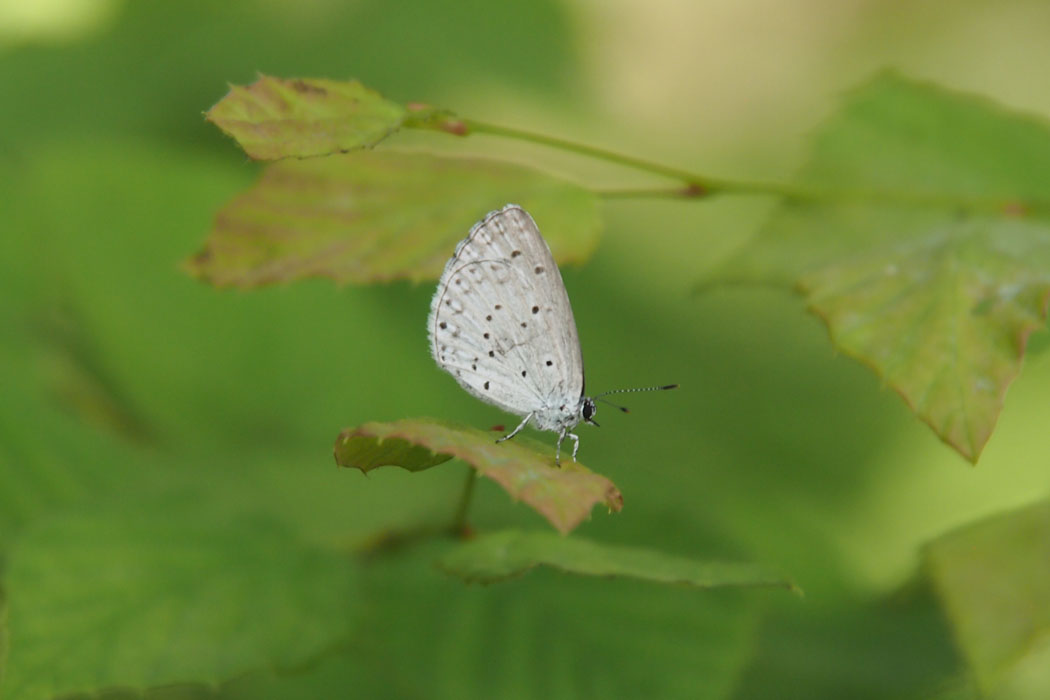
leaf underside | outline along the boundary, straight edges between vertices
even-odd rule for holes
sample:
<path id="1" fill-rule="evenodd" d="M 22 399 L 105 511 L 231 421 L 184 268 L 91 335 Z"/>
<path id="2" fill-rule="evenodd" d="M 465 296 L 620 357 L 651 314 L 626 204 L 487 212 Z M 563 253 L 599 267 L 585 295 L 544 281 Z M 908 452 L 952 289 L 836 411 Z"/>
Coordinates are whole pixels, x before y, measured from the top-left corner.
<path id="1" fill-rule="evenodd" d="M 759 235 L 708 282 L 776 282 L 795 287 L 827 325 L 834 345 L 877 372 L 943 440 L 972 462 L 977 460 L 993 429 L 1010 382 L 1017 376 L 1029 333 L 1044 325 L 1050 289 L 1050 229 L 1044 184 L 1050 180 L 1050 130 L 1044 124 L 1012 113 L 980 100 L 886 74 L 854 93 L 817 138 L 812 161 L 801 177 L 806 184 L 844 193 L 838 202 L 789 201 L 779 207 Z"/>
<path id="2" fill-rule="evenodd" d="M 258 183 L 220 209 L 205 247 L 185 264 L 191 274 L 218 286 L 252 287 L 313 277 L 328 277 L 340 283 L 368 283 L 407 279 L 415 282 L 437 279 L 458 243 L 485 214 L 510 202 L 520 204 L 534 216 L 559 263 L 579 263 L 590 257 L 596 245 L 600 223 L 595 196 L 583 188 L 524 167 L 501 162 L 390 151 L 373 151 L 304 160 L 287 160 L 267 165 Z"/>
<path id="3" fill-rule="evenodd" d="M 959 644 L 984 692 L 999 697 L 1022 698 L 1044 698 L 1050 696 L 1050 501 L 1043 501 L 1034 505 L 990 518 L 939 538 L 926 549 L 928 567 Z"/>
<path id="4" fill-rule="evenodd" d="M 342 431 L 335 444 L 335 459 L 340 466 L 360 469 L 364 473 L 383 465 L 397 465 L 412 471 L 419 471 L 458 457 L 477 470 L 478 474 L 493 480 L 505 489 L 513 499 L 523 501 L 545 518 L 561 533 L 568 533 L 587 518 L 595 504 L 604 503 L 612 512 L 622 509 L 622 495 L 607 478 L 591 472 L 578 463 L 564 463 L 559 467 L 555 465 L 552 452 L 527 439 L 521 438 L 497 444 L 493 433 L 462 426 L 456 426 L 429 419 L 407 419 L 390 423 L 369 423 Z"/>
<path id="5" fill-rule="evenodd" d="M 698 561 L 647 549 L 608 545 L 577 537 L 565 538 L 550 533 L 509 530 L 482 535 L 459 546 L 442 557 L 438 565 L 448 573 L 470 582 L 492 583 L 523 575 L 537 566 L 550 567 L 566 573 L 588 576 L 632 578 L 657 583 L 706 589 L 729 587 L 780 587 L 794 590 L 793 584 L 781 575 L 754 564 Z"/>

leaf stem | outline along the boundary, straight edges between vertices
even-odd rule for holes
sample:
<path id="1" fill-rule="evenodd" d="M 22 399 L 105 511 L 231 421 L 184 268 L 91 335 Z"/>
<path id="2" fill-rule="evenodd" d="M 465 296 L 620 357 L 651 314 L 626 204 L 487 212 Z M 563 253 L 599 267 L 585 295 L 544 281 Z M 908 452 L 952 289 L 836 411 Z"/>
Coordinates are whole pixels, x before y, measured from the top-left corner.
<path id="1" fill-rule="evenodd" d="M 485 133 L 523 141 L 527 141 L 605 161 L 678 180 L 708 192 L 715 191 L 723 188 L 724 183 L 720 180 L 699 174 L 603 149 L 559 138 L 470 119 L 462 119 L 468 133 Z"/>
<path id="2" fill-rule="evenodd" d="M 849 203 L 871 203 L 938 208 L 951 207 L 963 210 L 988 212 L 1010 216 L 1016 216 L 1035 211 L 1044 212 L 1050 210 L 1050 201 L 1004 197 L 986 197 L 906 190 L 850 189 L 782 182 L 734 180 L 718 178 L 551 136 L 471 119 L 456 118 L 448 122 L 456 128 L 442 127 L 444 131 L 462 136 L 481 133 L 534 143 L 680 181 L 681 187 L 662 187 L 595 190 L 597 195 L 610 199 L 645 198 L 703 198 L 718 194 L 765 195 L 797 200 Z"/>
<path id="3" fill-rule="evenodd" d="M 467 477 L 464 483 L 458 507 L 450 529 L 453 535 L 461 535 L 465 533 L 468 527 L 466 520 L 477 476 L 477 471 L 472 467 L 468 467 Z"/>
<path id="4" fill-rule="evenodd" d="M 828 191 L 788 183 L 753 181 L 738 181 L 718 178 L 673 167 L 600 148 L 590 146 L 559 138 L 470 119 L 459 119 L 463 134 L 484 133 L 530 142 L 589 157 L 657 175 L 679 180 L 683 186 L 676 189 L 663 188 L 611 190 L 598 193 L 609 198 L 665 197 L 699 198 L 721 193 L 731 193 L 770 195 L 796 199 L 820 199 L 827 196 Z"/>

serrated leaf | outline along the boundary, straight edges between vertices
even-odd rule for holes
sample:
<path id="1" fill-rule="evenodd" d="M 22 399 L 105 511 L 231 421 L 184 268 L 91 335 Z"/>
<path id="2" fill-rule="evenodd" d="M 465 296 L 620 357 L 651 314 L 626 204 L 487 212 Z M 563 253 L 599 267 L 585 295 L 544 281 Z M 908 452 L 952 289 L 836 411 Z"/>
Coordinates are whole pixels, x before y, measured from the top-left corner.
<path id="1" fill-rule="evenodd" d="M 968 660 L 983 691 L 1011 698 L 1050 698 L 1050 500 L 1035 505 L 992 517 L 944 536 L 929 545 L 926 552 L 927 564 L 948 617 L 953 625 L 958 643 Z"/>
<path id="2" fill-rule="evenodd" d="M 141 689 L 176 682 L 215 683 L 253 669 L 299 665 L 347 636 L 354 603 L 352 570 L 343 557 L 307 546 L 275 519 L 204 511 L 194 502 L 165 500 L 161 502 L 105 507 L 46 520 L 31 526 L 17 542 L 4 573 L 4 589 L 8 596 L 10 645 L 2 686 L 3 698 L 32 700 L 117 687 Z"/>
<path id="3" fill-rule="evenodd" d="M 795 588 L 789 580 L 765 567 L 753 564 L 694 560 L 649 549 L 608 545 L 577 537 L 565 538 L 550 533 L 510 530 L 481 535 L 460 545 L 440 558 L 439 565 L 446 572 L 470 582 L 490 583 L 520 576 L 538 566 L 550 567 L 566 573 L 588 576 L 632 578 L 656 583 L 680 585 L 705 589 L 731 587 L 770 587 Z"/>
<path id="4" fill-rule="evenodd" d="M 452 454 L 436 454 L 425 446 L 393 436 L 382 441 L 371 434 L 360 434 L 355 432 L 341 434 L 341 439 L 336 441 L 335 456 L 338 465 L 360 469 L 364 474 L 380 466 L 399 466 L 411 472 L 423 471 L 453 459 Z"/>
<path id="5" fill-rule="evenodd" d="M 381 465 L 397 465 L 415 471 L 442 463 L 452 456 L 462 459 L 484 476 L 498 483 L 516 500 L 522 501 L 538 512 L 563 534 L 571 531 L 585 519 L 596 504 L 603 503 L 613 512 L 622 509 L 622 495 L 607 478 L 591 472 L 579 463 L 567 462 L 555 467 L 553 450 L 520 437 L 497 444 L 492 433 L 462 426 L 455 426 L 428 419 L 413 419 L 386 423 L 367 423 L 359 427 L 345 429 L 337 439 L 335 447 L 336 462 L 342 466 L 359 469 L 365 473 Z M 418 445 L 434 454 L 428 455 L 409 449 L 408 445 Z"/>
<path id="6" fill-rule="evenodd" d="M 256 82 L 246 86 L 231 86 L 230 92 L 206 113 L 206 118 L 236 140 L 250 157 L 262 160 L 323 155 L 374 146 L 399 128 L 408 112 L 403 106 L 390 101 L 356 81 L 337 81 L 325 79 L 289 79 L 261 76 Z"/>
<path id="7" fill-rule="evenodd" d="M 457 244 L 481 217 L 511 201 L 525 207 L 540 225 L 558 263 L 586 261 L 595 248 L 600 221 L 595 197 L 583 188 L 524 167 L 488 160 L 441 157 L 432 155 L 382 151 L 307 160 L 289 160 L 267 166 L 258 184 L 226 205 L 219 213 L 206 247 L 186 264 L 192 274 L 219 286 L 234 285 L 245 287 L 322 276 L 341 282 L 362 283 L 407 279 L 414 281 L 437 279 Z"/>
<path id="8" fill-rule="evenodd" d="M 1045 124 L 1008 112 L 983 100 L 885 75 L 853 94 L 840 112 L 820 133 L 803 180 L 829 192 L 829 200 L 788 202 L 780 206 L 763 230 L 743 251 L 715 274 L 712 280 L 791 283 L 806 297 L 809 307 L 827 323 L 835 347 L 872 367 L 944 441 L 975 462 L 994 428 L 1008 386 L 1018 373 L 1028 334 L 1044 325 L 1050 289 L 1050 220 L 1045 199 L 1045 183 L 1050 180 L 1050 131 Z"/>

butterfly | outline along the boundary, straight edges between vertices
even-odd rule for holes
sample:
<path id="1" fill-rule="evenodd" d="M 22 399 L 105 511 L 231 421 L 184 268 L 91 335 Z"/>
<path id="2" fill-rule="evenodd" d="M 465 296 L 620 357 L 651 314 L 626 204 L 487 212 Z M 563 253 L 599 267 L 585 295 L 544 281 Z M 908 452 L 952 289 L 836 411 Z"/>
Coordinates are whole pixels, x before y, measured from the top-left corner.
<path id="1" fill-rule="evenodd" d="M 575 462 L 580 438 L 572 431 L 581 421 L 598 426 L 596 401 L 611 393 L 674 389 L 677 385 L 610 391 L 591 397 L 586 396 L 583 361 L 575 320 L 563 280 L 549 248 L 532 217 L 518 205 L 510 204 L 485 216 L 456 247 L 441 276 L 429 310 L 428 333 L 432 355 L 439 367 L 451 374 L 467 392 L 522 419 L 519 425 L 496 442 L 511 439 L 530 423 L 535 429 L 558 432 L 555 462 L 560 465 L 560 448 L 566 437 L 573 440 L 572 458 Z"/>

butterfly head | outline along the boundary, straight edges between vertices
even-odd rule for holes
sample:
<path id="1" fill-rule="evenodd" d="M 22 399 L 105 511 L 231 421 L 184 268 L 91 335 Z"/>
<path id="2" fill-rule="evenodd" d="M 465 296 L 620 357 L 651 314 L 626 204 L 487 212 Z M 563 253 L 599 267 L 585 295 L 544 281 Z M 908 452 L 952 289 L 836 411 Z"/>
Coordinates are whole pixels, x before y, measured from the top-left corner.
<path id="1" fill-rule="evenodd" d="M 581 414 L 584 422 L 600 427 L 600 425 L 592 419 L 595 414 L 596 416 L 597 408 L 594 400 L 588 397 L 583 397 L 582 402 Z"/>

